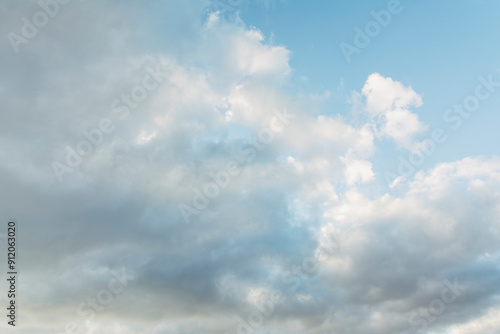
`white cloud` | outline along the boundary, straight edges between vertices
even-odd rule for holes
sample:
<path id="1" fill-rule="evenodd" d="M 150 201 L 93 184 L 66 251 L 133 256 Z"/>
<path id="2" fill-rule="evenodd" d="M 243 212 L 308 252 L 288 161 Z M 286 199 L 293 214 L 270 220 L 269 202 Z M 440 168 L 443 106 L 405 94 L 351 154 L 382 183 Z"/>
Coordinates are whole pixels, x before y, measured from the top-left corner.
<path id="1" fill-rule="evenodd" d="M 366 98 L 366 108 L 369 113 L 380 126 L 380 133 L 385 136 L 392 138 L 397 144 L 407 149 L 412 150 L 418 149 L 417 143 L 414 142 L 414 137 L 428 128 L 420 121 L 418 116 L 409 110 L 413 107 L 418 107 L 422 105 L 422 98 L 410 87 L 405 87 L 399 82 L 395 81 L 390 78 L 386 78 L 377 73 L 375 73 L 369 76 L 363 88 L 362 93 Z"/>
<path id="2" fill-rule="evenodd" d="M 341 161 L 346 165 L 344 173 L 348 185 L 353 185 L 357 183 L 365 183 L 374 180 L 375 176 L 372 170 L 372 165 L 370 161 L 356 159 L 350 151 L 345 157 L 341 157 Z"/>
<path id="3" fill-rule="evenodd" d="M 343 301 L 360 307 L 366 303 L 372 304 L 372 315 L 381 312 L 384 318 L 393 317 L 398 320 L 392 324 L 387 323 L 378 330 L 369 323 L 360 323 L 354 333 L 363 332 L 364 325 L 376 333 L 386 333 L 411 327 L 405 315 L 426 305 L 439 296 L 438 288 L 444 279 L 452 280 L 459 275 L 461 282 L 467 284 L 470 295 L 464 294 L 461 301 L 448 306 L 448 311 L 431 325 L 438 327 L 455 322 L 453 315 L 457 312 L 464 317 L 475 317 L 476 313 L 460 306 L 466 303 L 478 312 L 488 306 L 490 297 L 500 294 L 500 290 L 490 281 L 492 276 L 470 276 L 466 274 L 480 267 L 494 277 L 499 275 L 495 261 L 487 261 L 484 254 L 498 254 L 497 240 L 500 236 L 500 195 L 497 190 L 500 186 L 498 175 L 500 170 L 499 159 L 467 158 L 457 162 L 442 164 L 431 170 L 421 173 L 411 182 L 408 191 L 399 198 L 386 194 L 371 200 L 356 189 L 348 191 L 340 203 L 334 204 L 324 215 L 325 222 L 320 240 L 338 240 L 338 253 L 326 261 L 325 284 L 330 285 L 332 290 L 340 290 L 349 295 Z M 397 316 L 391 304 L 402 308 Z M 475 320 L 467 328 L 473 328 Z M 420 284 L 422 280 L 427 281 L 425 285 Z M 476 320 L 487 323 L 487 319 Z"/>

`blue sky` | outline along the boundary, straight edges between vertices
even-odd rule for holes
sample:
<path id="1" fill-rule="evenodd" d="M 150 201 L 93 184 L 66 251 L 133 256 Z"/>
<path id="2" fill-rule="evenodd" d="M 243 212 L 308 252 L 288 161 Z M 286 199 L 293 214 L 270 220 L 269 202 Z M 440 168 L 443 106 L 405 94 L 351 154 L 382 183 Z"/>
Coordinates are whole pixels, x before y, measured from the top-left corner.
<path id="1" fill-rule="evenodd" d="M 470 94 L 476 86 L 478 76 L 493 74 L 498 78 L 498 58 L 500 47 L 497 42 L 500 37 L 498 15 L 500 4 L 493 1 L 456 1 L 452 2 L 400 1 L 402 12 L 392 17 L 389 25 L 383 29 L 360 54 L 353 54 L 351 63 L 347 63 L 339 46 L 342 42 L 353 44 L 355 26 L 362 28 L 373 19 L 371 12 L 387 9 L 388 1 L 316 1 L 312 2 L 288 1 L 277 1 L 268 6 L 256 3 L 242 11 L 242 18 L 249 25 L 259 27 L 267 37 L 272 36 L 273 43 L 286 45 L 292 52 L 290 63 L 297 76 L 308 78 L 302 88 L 320 93 L 325 90 L 336 91 L 341 79 L 345 88 L 341 99 L 332 98 L 322 106 L 325 113 L 341 110 L 346 114 L 351 107 L 345 103 L 345 96 L 362 85 L 368 75 L 376 71 L 410 85 L 423 97 L 424 103 L 418 110 L 419 117 L 433 127 L 447 127 L 442 117 L 444 111 Z M 440 162 L 454 160 L 473 155 L 491 155 L 497 153 L 499 139 L 495 130 L 500 114 L 496 111 L 500 101 L 500 95 L 496 94 L 481 105 L 480 109 L 457 132 L 450 131 L 450 140 L 441 146 L 439 153 L 429 158 L 424 167 L 430 167 Z M 385 157 L 379 162 L 386 168 L 393 168 L 393 162 L 382 152 L 378 153 Z"/>
<path id="2" fill-rule="evenodd" d="M 10 0 L 0 3 L 0 25 L 3 35 L 0 53 L 4 73 L 0 79 L 0 222 L 18 221 L 20 266 L 17 328 L 23 333 L 166 334 L 216 333 L 325 334 L 487 334 L 500 332 L 500 158 L 498 153 L 500 89 L 499 3 L 494 1 L 346 1 L 239 0 L 77 1 L 45 0 L 41 2 Z M 378 27 L 372 14 L 392 12 L 390 22 L 363 47 L 356 42 L 357 28 Z M 348 62 L 341 48 L 348 44 L 360 48 Z M 0 231 L 0 246 L 7 242 L 4 231 Z"/>

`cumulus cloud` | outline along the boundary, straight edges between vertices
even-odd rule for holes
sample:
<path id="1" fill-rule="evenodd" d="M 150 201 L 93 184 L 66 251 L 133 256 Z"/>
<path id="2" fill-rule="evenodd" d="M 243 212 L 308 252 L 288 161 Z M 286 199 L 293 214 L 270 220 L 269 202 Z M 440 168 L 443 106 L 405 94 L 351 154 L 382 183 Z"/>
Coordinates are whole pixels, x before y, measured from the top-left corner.
<path id="1" fill-rule="evenodd" d="M 165 1 L 143 4 L 110 1 L 70 3 L 16 55 L 7 46 L 0 51 L 7 73 L 0 80 L 5 113 L 0 124 L 0 184 L 1 220 L 17 217 L 20 227 L 22 275 L 21 284 L 23 333 L 63 333 L 67 324 L 75 323 L 81 332 L 114 333 L 237 333 L 249 324 L 249 316 L 265 307 L 262 327 L 273 333 L 396 333 L 411 327 L 407 315 L 439 297 L 445 280 L 457 280 L 468 288 L 436 319 L 426 325 L 441 334 L 454 324 L 459 334 L 476 325 L 494 329 L 495 298 L 498 294 L 498 264 L 500 159 L 471 157 L 419 172 L 397 193 L 375 190 L 380 180 L 374 169 L 375 140 L 381 133 L 405 148 L 414 149 L 416 136 L 426 128 L 410 109 L 422 105 L 421 97 L 410 87 L 375 73 L 369 76 L 362 90 L 370 120 L 355 126 L 337 111 L 322 114 L 314 94 L 297 97 L 287 89 L 293 75 L 289 48 L 271 43 L 258 28 L 248 28 L 241 19 L 210 11 L 208 1 Z M 185 223 L 178 204 L 193 205 L 193 199 L 226 170 L 230 161 L 240 171 L 230 175 L 230 181 Z M 35 5 L 10 2 L 2 5 L 9 18 L 0 22 L 5 31 L 19 28 L 18 18 L 32 13 Z M 92 150 L 59 179 L 54 172 L 53 161 L 68 165 L 68 147 L 78 153 L 81 141 L 91 142 Z M 132 277 L 122 291 L 113 294 L 111 303 L 92 308 L 92 298 L 98 301 L 122 269 Z M 95 138 L 103 118 L 110 121 L 113 129 Z"/>
<path id="2" fill-rule="evenodd" d="M 418 107 L 422 105 L 422 98 L 410 87 L 406 87 L 401 83 L 385 77 L 375 72 L 369 76 L 362 90 L 362 94 L 366 99 L 366 109 L 380 127 L 380 134 L 388 137 L 392 139 L 399 145 L 410 150 L 415 150 L 418 148 L 415 142 L 415 136 L 428 128 L 419 120 L 418 115 L 411 112 L 410 108 L 414 107 Z"/>
<path id="3" fill-rule="evenodd" d="M 328 240 L 330 233 L 338 242 L 340 251 L 325 264 L 324 283 L 349 294 L 343 302 L 353 303 L 354 308 L 372 305 L 371 315 L 381 315 L 385 324 L 379 329 L 374 329 L 368 319 L 365 328 L 362 323 L 355 333 L 369 329 L 376 333 L 396 332 L 405 330 L 405 326 L 412 330 L 423 329 L 421 324 L 412 327 L 406 315 L 428 306 L 432 300 L 439 298 L 439 287 L 446 278 L 456 277 L 468 288 L 457 304 L 451 304 L 443 315 L 433 323 L 426 321 L 428 327 L 457 322 L 457 313 L 466 318 L 478 316 L 481 312 L 469 312 L 459 306 L 466 304 L 477 310 L 487 307 L 492 301 L 491 296 L 498 295 L 499 291 L 491 282 L 491 276 L 474 276 L 474 268 L 478 268 L 497 276 L 497 266 L 487 258 L 499 256 L 496 241 L 499 236 L 498 213 L 498 172 L 500 167 L 498 158 L 490 160 L 469 158 L 456 162 L 439 165 L 434 169 L 417 175 L 405 193 L 399 198 L 387 194 L 371 200 L 357 190 L 350 190 L 341 202 L 326 212 L 327 224 L 323 229 L 324 239 Z M 424 319 L 422 314 L 415 319 Z"/>

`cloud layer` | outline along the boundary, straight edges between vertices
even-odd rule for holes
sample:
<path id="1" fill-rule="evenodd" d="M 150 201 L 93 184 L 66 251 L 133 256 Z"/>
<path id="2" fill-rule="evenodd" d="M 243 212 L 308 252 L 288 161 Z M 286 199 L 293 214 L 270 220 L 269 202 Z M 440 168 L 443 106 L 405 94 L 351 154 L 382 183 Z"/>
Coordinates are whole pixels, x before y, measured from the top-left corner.
<path id="1" fill-rule="evenodd" d="M 420 330 L 456 334 L 500 331 L 498 300 L 500 217 L 500 161 L 498 157 L 469 157 L 421 171 L 396 193 L 383 186 L 384 180 L 372 170 L 377 147 L 386 137 L 395 144 L 393 149 L 416 150 L 418 135 L 427 129 L 415 111 L 424 101 L 410 86 L 374 72 L 356 94 L 369 118 L 355 127 L 337 111 L 322 115 L 314 99 L 290 93 L 293 71 L 290 65 L 291 51 L 268 40 L 258 28 L 248 27 L 235 14 L 211 12 L 208 1 L 138 3 L 130 2 L 70 2 L 16 54 L 5 39 L 0 56 L 8 66 L 0 81 L 3 106 L 0 149 L 1 220 L 16 218 L 20 224 L 22 333 L 61 333 L 75 325 L 80 333 L 247 333 L 250 327 L 273 333 L 415 333 Z M 4 2 L 2 31 L 21 30 L 23 18 L 39 10 L 37 3 Z M 466 287 L 436 316 L 433 302 L 453 282 Z M 103 305 L 104 292 L 123 269 L 130 278 L 123 290 L 112 294 L 112 302 Z M 194 209 L 188 225 L 179 208 L 182 203 Z M 226 186 L 216 184 L 219 175 L 230 175 Z M 207 198 L 208 204 L 195 207 L 196 196 Z M 212 197 L 209 184 L 219 190 Z M 236 172 L 228 172 L 229 162 Z"/>

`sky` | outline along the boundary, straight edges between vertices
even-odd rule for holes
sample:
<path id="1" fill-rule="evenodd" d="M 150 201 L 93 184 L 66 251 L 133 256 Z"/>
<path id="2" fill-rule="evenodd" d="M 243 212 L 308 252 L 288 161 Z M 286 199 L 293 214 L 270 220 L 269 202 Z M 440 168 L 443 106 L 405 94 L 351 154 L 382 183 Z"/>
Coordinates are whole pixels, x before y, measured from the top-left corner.
<path id="1" fill-rule="evenodd" d="M 500 159 L 498 155 L 500 88 L 500 39 L 499 3 L 491 0 L 434 2 L 421 0 L 356 1 L 238 0 L 159 0 L 143 2 L 129 0 L 7 0 L 0 2 L 1 45 L 0 192 L 0 265 L 7 277 L 8 222 L 16 222 L 16 298 L 8 297 L 9 281 L 1 283 L 2 333 L 183 334 L 327 334 L 487 334 L 500 333 Z M 16 300 L 16 322 L 6 317 L 11 300 Z"/>

